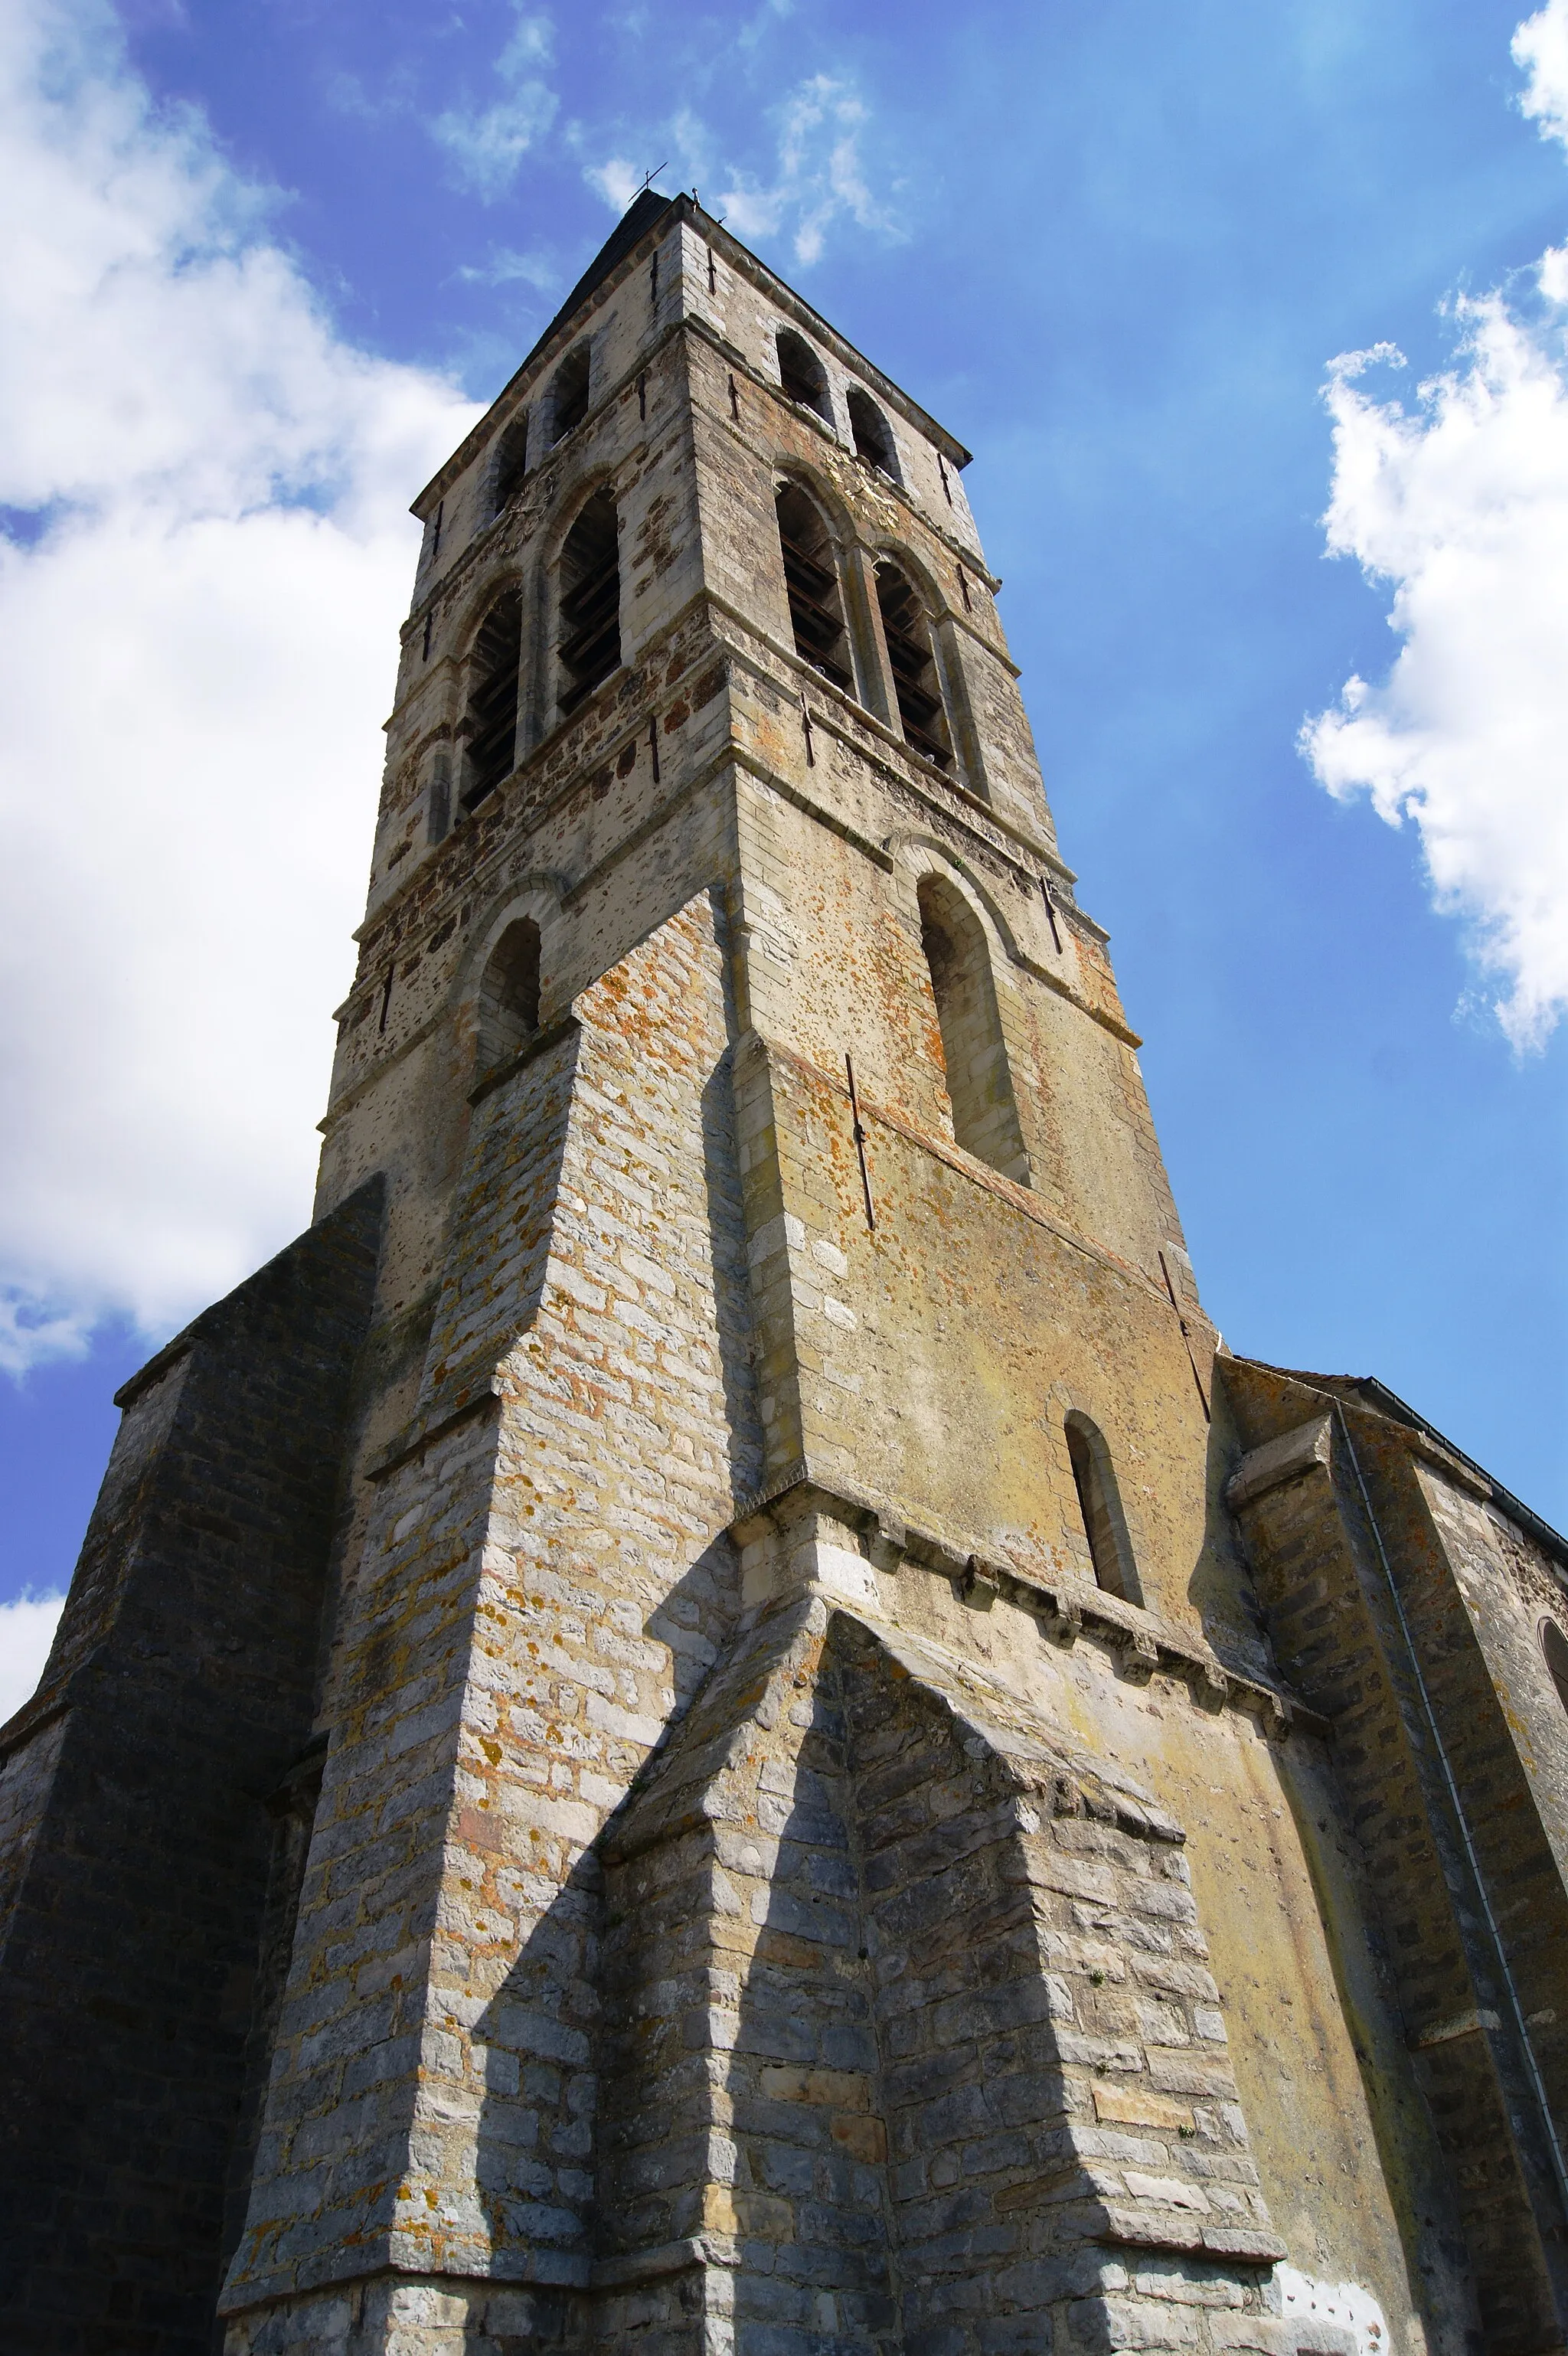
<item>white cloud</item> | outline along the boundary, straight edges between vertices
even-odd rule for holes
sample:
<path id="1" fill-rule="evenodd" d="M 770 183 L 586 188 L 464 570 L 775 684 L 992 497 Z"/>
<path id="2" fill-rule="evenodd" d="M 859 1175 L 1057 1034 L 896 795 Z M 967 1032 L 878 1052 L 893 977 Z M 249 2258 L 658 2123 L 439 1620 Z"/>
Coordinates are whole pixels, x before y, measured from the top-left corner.
<path id="1" fill-rule="evenodd" d="M 7 722 L 0 765 L 6 857 L 0 868 L 0 1365 L 80 1347 L 99 1317 L 127 1313 L 154 1336 L 229 1287 L 305 1222 L 331 1041 L 328 1015 L 349 975 L 376 797 L 379 739 L 418 538 L 405 504 L 475 413 L 439 380 L 366 356 L 339 339 L 295 265 L 267 238 L 264 198 L 233 177 L 196 114 L 156 112 L 126 66 L 112 17 L 93 0 L 18 0 L 0 22 L 0 163 L 9 229 L 0 257 L 0 503 L 33 514 L 38 531 L 0 541 L 0 652 Z"/>
<path id="2" fill-rule="evenodd" d="M 742 51 L 758 48 L 776 31 L 779 22 L 788 20 L 795 15 L 794 0 L 762 0 L 762 4 L 751 19 L 741 26 L 734 36 L 737 48 Z"/>
<path id="3" fill-rule="evenodd" d="M 806 264 L 820 257 L 826 231 L 841 215 L 848 215 L 859 227 L 889 234 L 893 229 L 892 217 L 873 200 L 860 163 L 859 142 L 869 113 L 853 89 L 827 75 L 816 75 L 800 85 L 782 110 L 778 198 L 796 215 L 794 239 L 796 259 Z"/>
<path id="4" fill-rule="evenodd" d="M 1549 4 L 1517 27 L 1511 46 L 1513 59 L 1530 78 L 1519 102 L 1524 114 L 1536 120 L 1544 136 L 1554 136 L 1568 145 L 1568 0 L 1549 0 Z"/>
<path id="5" fill-rule="evenodd" d="M 852 86 L 826 73 L 803 80 L 775 112 L 778 133 L 777 170 L 770 184 L 761 186 L 752 176 L 736 172 L 722 180 L 714 206 L 743 239 L 787 232 L 797 262 L 807 266 L 820 258 L 828 230 L 846 217 L 861 228 L 890 237 L 898 233 L 893 214 L 872 198 L 861 161 L 860 142 L 869 115 Z"/>
<path id="6" fill-rule="evenodd" d="M 517 19 L 512 35 L 498 58 L 496 70 L 505 80 L 520 80 L 532 67 L 554 62 L 554 29 L 551 20 L 544 15 L 530 14 L 519 0 L 514 0 L 514 12 Z"/>
<path id="7" fill-rule="evenodd" d="M 37 1597 L 29 1591 L 0 1606 L 0 1725 L 5 1723 L 33 1697 L 46 1662 L 65 1598 L 58 1591 Z"/>
<path id="8" fill-rule="evenodd" d="M 584 179 L 618 215 L 625 211 L 644 184 L 644 177 L 629 161 L 614 155 L 602 165 L 587 167 L 584 172 Z"/>
<path id="9" fill-rule="evenodd" d="M 559 99 L 534 69 L 550 62 L 554 31 L 549 19 L 517 7 L 514 31 L 496 61 L 495 71 L 507 94 L 483 109 L 449 108 L 432 120 L 431 134 L 450 156 L 460 184 L 489 203 L 507 194 L 523 158 L 554 122 Z"/>
<path id="10" fill-rule="evenodd" d="M 862 139 L 871 117 L 852 84 L 827 74 L 816 74 L 800 82 L 772 113 L 778 138 L 774 169 L 763 178 L 727 158 L 709 127 L 688 107 L 677 112 L 667 134 L 688 186 L 696 186 L 706 206 L 745 241 L 786 235 L 798 262 L 807 266 L 820 258 L 829 230 L 845 220 L 888 239 L 902 234 L 894 210 L 873 197 L 861 155 Z M 623 213 L 643 182 L 643 175 L 622 155 L 585 168 L 584 177 L 615 211 Z M 762 14 L 769 19 L 787 16 L 788 8 L 770 0 Z"/>
<path id="11" fill-rule="evenodd" d="M 496 286 L 523 283 L 540 292 L 550 293 L 560 287 L 562 274 L 560 263 L 551 254 L 541 252 L 521 252 L 507 247 L 493 248 L 485 264 L 461 266 L 457 274 L 464 282 Z"/>
<path id="12" fill-rule="evenodd" d="M 1418 387 L 1413 406 L 1372 397 L 1362 380 L 1373 363 L 1403 362 L 1387 346 L 1337 359 L 1325 393 L 1334 423 L 1334 485 L 1326 523 L 1329 552 L 1354 556 L 1374 583 L 1392 585 L 1391 626 L 1403 643 L 1388 676 L 1377 685 L 1352 676 L 1335 707 L 1307 723 L 1301 742 L 1322 785 L 1341 799 L 1364 790 L 1387 823 L 1416 825 L 1437 907 L 1467 921 L 1471 948 L 1505 1031 L 1519 1049 L 1541 1044 L 1568 1004 L 1568 256 L 1554 249 L 1535 268 L 1539 304 L 1529 313 L 1499 292 L 1453 305 L 1460 338 L 1454 367 Z M 1516 51 L 1534 73 L 1524 104 L 1554 131 L 1568 95 L 1568 0 L 1554 0 L 1516 37 Z"/>

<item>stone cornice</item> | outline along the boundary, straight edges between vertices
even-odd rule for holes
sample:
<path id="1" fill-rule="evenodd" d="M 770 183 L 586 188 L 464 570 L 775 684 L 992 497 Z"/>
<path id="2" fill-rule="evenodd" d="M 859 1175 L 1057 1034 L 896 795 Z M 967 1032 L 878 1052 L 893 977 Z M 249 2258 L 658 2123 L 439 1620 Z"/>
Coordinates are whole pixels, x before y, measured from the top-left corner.
<path id="1" fill-rule="evenodd" d="M 1151 1613 L 1118 1601 L 1078 1580 L 1045 1580 L 976 1547 L 964 1536 L 912 1522 L 889 1504 L 837 1475 L 820 1472 L 803 1458 L 796 1461 L 739 1511 L 726 1533 L 738 1547 L 752 1544 L 787 1511 L 816 1507 L 840 1521 L 865 1539 L 872 1566 L 891 1570 L 905 1563 L 951 1580 L 967 1601 L 984 1610 L 998 1597 L 1033 1614 L 1055 1641 L 1069 1646 L 1086 1633 L 1123 1655 L 1125 1673 L 1145 1680 L 1157 1671 L 1189 1682 L 1197 1699 L 1213 1709 L 1228 1706 L 1259 1716 L 1268 1732 L 1282 1736 L 1295 1726 L 1327 1739 L 1333 1725 L 1285 1688 L 1224 1664 L 1201 1639 L 1173 1630 Z"/>

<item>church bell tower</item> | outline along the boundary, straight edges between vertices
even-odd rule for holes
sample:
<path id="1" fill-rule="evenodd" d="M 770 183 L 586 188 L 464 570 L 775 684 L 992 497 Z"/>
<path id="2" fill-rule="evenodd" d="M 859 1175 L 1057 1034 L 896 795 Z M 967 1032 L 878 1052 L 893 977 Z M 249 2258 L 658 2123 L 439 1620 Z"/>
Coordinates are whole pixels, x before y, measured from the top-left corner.
<path id="1" fill-rule="evenodd" d="M 169 2210 L 210 2222 L 156 2262 L 186 2303 L 143 2347 L 255 2356 L 1393 2356 L 1475 2347 L 1470 2265 L 1355 1844 L 1326 1750 L 1331 1683 L 1307 1622 L 1286 1685 L 1243 1537 L 1288 1622 L 1302 1530 L 1267 1515 L 1345 1494 L 1349 1410 L 1228 1367 L 1197 1292 L 1106 948 L 1060 852 L 955 438 L 696 204 L 640 196 L 512 381 L 415 503 L 425 534 L 401 657 L 357 979 L 343 1008 L 312 1230 L 127 1387 L 125 1428 L 40 1709 L 102 1675 L 104 1626 L 201 1627 L 200 1663 L 148 1639 L 112 1706 L 150 1759 L 179 1727 L 207 1830 L 194 1881 L 179 1809 L 137 1816 L 133 1948 L 158 1987 L 174 1921 L 203 1926 L 166 2036 L 202 2088 Z M 1500 2217 L 1551 2219 L 1551 2156 L 1526 2120 Z M 131 1546 L 175 1460 L 200 1505 Z M 1556 2294 L 1546 2235 L 1519 2349 Z"/>
<path id="2" fill-rule="evenodd" d="M 1160 2241 L 1225 2272 L 1245 2313 L 1283 2247 L 1256 2185 L 1176 1824 L 1104 1747 L 1038 1715 L 1030 1678 L 1071 1679 L 1079 1633 L 1112 1677 L 1148 1676 L 1168 1631 L 1203 1708 L 1222 1682 L 1187 1589 L 1202 1553 L 1211 1354 L 1101 931 L 1075 905 L 962 478 L 969 453 L 687 198 L 641 198 L 519 374 L 416 503 L 426 536 L 404 643 L 357 981 L 343 1010 L 317 1215 L 379 1175 L 387 1196 L 377 1309 L 386 1370 L 363 1414 L 325 1719 L 332 1727 L 245 2224 L 223 2295 L 235 2353 L 315 2344 L 283 2318 L 357 2282 L 400 2350 L 431 2285 L 499 2288 L 517 2334 L 692 2347 L 761 2331 L 801 2349 L 1032 2346 L 1059 2302 Z M 1147 1987 L 1198 2059 L 1158 2100 L 1097 2016 L 1133 2017 L 1095 1962 L 1120 1914 L 1160 1925 Z M 1075 2163 L 1079 2124 L 1141 2115 L 1169 2148 L 1129 2184 Z"/>
<path id="3" fill-rule="evenodd" d="M 1157 1626 L 1184 1623 L 1200 1687 L 1210 1667 L 1184 1583 L 1201 1550 L 1211 1333 L 1200 1311 L 1101 932 L 1074 904 L 961 476 L 969 454 L 692 204 L 642 198 L 526 367 L 418 502 L 427 535 L 400 670 L 368 916 L 325 1129 L 321 1210 L 380 1173 L 388 1194 L 378 1316 L 403 1343 L 365 1420 L 327 1758 L 248 2218 L 225 2294 L 237 2351 L 272 2345 L 282 2304 L 370 2275 L 399 2313 L 399 2280 L 515 2285 L 525 2329 L 697 2343 L 763 2327 L 805 2347 L 884 2346 L 940 2327 L 979 2351 L 1028 2333 L 1125 2225 L 1228 2265 L 1244 2302 L 1282 2252 L 1230 2104 L 1134 2190 L 1072 2183 L 1073 2071 L 1090 2119 L 1113 2093 L 1078 2046 L 1101 2005 L 1072 1915 L 1079 1887 L 1173 1927 L 1157 2002 L 1179 2009 L 1200 2056 L 1221 2037 L 1174 1822 L 1033 1719 L 1012 1652 L 1049 1658 L 1084 1625 L 1119 1671 L 1157 1665 Z"/>

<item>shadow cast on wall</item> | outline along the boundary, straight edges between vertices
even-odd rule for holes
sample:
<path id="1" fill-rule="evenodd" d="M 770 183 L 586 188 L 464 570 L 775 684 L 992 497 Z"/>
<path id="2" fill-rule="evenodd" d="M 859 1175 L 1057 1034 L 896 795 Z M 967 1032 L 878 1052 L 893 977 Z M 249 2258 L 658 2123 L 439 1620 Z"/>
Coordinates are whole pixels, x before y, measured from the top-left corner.
<path id="1" fill-rule="evenodd" d="M 920 1649 L 807 1596 L 745 1626 L 528 1945 L 490 2016 L 512 2041 L 532 2022 L 534 2086 L 554 2096 L 553 2071 L 579 2068 L 596 2083 L 573 2154 L 581 2206 L 550 2208 L 556 2158 L 507 2096 L 487 2113 L 478 2158 L 487 2201 L 519 2253 L 531 2232 L 536 2272 L 553 2265 L 560 2288 L 530 2293 L 528 2330 L 595 2347 L 692 2351 L 719 2330 L 741 2349 L 828 2356 L 938 2348 L 985 2356 L 1038 2348 L 1065 2299 L 1084 2348 L 1111 2346 L 1114 2319 L 1101 2295 L 1122 2247 L 1164 2250 L 1192 2266 L 1194 2318 L 1222 2274 L 1229 2305 L 1253 2308 L 1280 2246 L 1255 2190 L 1236 2105 L 1155 2096 L 1126 2034 L 1140 1992 L 1168 2006 L 1213 2001 L 1176 1827 L 1127 1787 L 1048 1747 L 1039 1725 L 991 1718 Z M 1142 2151 L 1167 2172 L 1130 2191 L 1091 2158 L 1106 2117 L 1143 2118 Z M 578 1969 L 592 1946 L 593 2003 L 571 2019 L 545 2009 L 563 1964 Z M 1122 2071 L 1142 2081 L 1116 2104 Z"/>

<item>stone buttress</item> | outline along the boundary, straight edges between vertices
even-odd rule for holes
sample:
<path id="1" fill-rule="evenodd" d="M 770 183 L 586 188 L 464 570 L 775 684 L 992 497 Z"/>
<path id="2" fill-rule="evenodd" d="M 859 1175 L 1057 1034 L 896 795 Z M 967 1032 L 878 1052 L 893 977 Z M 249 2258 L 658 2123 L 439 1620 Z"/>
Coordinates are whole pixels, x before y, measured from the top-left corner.
<path id="1" fill-rule="evenodd" d="M 643 196 L 492 409 L 415 504 L 426 533 L 402 653 L 358 972 L 340 1023 L 315 1226 L 141 1377 L 45 1687 L 5 1735 L 5 1984 L 31 2004 L 93 1935 L 99 1958 L 72 2052 L 9 2139 L 18 2184 L 69 2120 L 5 2343 L 33 2356 L 510 2356 L 640 2348 L 648 2356 L 1420 2355 L 1556 2349 L 1565 2304 L 1560 2116 L 1568 1745 L 1539 1629 L 1567 1621 L 1561 1543 L 1385 1396 L 1280 1374 L 1224 1354 L 1198 1297 L 1106 949 L 1061 858 L 954 439 L 694 202 Z M 83 1844 L 93 1789 L 113 1785 L 118 1856 L 156 1862 L 143 1911 Z"/>

